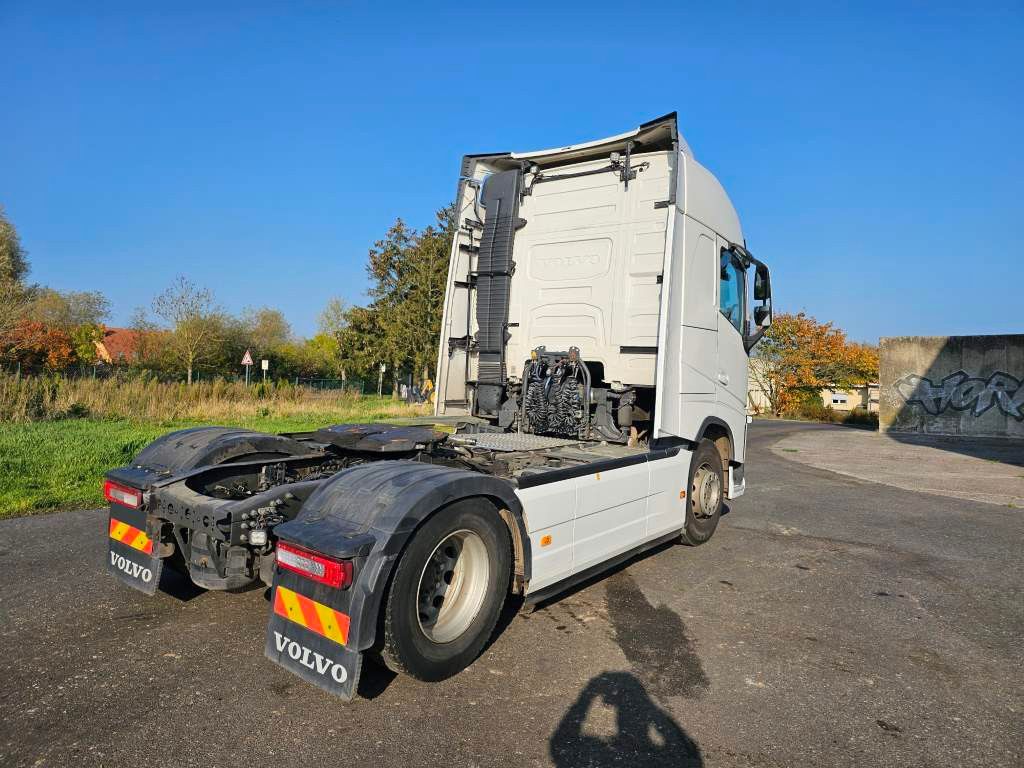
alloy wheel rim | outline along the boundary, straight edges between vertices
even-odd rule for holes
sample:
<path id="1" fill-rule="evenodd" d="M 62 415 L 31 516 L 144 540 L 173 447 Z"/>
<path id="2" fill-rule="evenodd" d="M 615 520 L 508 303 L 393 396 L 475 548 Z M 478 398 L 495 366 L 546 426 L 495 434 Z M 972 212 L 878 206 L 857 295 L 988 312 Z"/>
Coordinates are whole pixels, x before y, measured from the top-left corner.
<path id="1" fill-rule="evenodd" d="M 712 516 L 720 503 L 721 495 L 721 482 L 719 474 L 710 464 L 705 462 L 700 465 L 694 474 L 693 485 L 691 491 L 694 502 L 694 513 L 696 517 L 704 518 Z"/>
<path id="2" fill-rule="evenodd" d="M 437 644 L 452 642 L 465 632 L 479 613 L 486 597 L 489 575 L 489 559 L 485 543 L 476 532 L 463 529 L 449 534 L 434 549 L 424 566 L 417 589 L 417 616 L 420 628 L 426 637 Z"/>

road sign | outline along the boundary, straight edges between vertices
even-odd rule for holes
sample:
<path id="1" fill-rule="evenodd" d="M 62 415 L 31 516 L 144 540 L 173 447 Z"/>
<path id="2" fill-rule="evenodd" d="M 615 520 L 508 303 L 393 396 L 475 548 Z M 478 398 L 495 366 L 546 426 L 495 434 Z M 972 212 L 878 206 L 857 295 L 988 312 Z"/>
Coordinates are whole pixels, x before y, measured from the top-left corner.
<path id="1" fill-rule="evenodd" d="M 270 361 L 267 359 L 263 359 L 262 361 L 261 359 L 261 367 L 263 371 L 265 371 L 269 370 L 269 365 Z"/>
<path id="2" fill-rule="evenodd" d="M 248 388 L 250 377 L 250 370 L 253 363 L 253 359 L 249 350 L 247 349 L 241 361 L 243 366 L 245 366 L 245 383 Z"/>

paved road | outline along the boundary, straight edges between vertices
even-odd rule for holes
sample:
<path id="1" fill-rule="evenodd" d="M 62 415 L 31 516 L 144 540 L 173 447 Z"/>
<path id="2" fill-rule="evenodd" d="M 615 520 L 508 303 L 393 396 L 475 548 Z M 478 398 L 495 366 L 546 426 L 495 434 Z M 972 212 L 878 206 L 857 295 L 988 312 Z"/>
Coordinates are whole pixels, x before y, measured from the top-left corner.
<path id="1" fill-rule="evenodd" d="M 511 614 L 486 654 L 461 676 L 433 686 L 376 671 L 364 675 L 361 698 L 345 706 L 262 659 L 266 605 L 263 591 L 143 596 L 122 588 L 104 573 L 104 512 L 86 511 L 0 523 L 0 765 L 152 766 L 359 765 L 529 766 L 1020 765 L 1024 761 L 1022 511 L 908 492 L 808 468 L 767 450 L 776 439 L 808 425 L 757 424 L 750 439 L 749 493 L 731 506 L 712 542 L 697 549 L 667 546 L 527 616 Z"/>

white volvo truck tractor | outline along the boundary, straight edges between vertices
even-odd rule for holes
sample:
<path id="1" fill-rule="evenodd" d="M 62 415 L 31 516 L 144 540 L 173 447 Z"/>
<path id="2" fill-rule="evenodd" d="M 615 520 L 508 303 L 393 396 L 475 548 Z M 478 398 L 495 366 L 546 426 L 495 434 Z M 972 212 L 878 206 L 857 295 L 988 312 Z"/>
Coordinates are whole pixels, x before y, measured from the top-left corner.
<path id="1" fill-rule="evenodd" d="M 610 138 L 548 150 L 467 155 L 462 164 L 456 201 L 458 226 L 451 253 L 438 355 L 435 414 L 414 425 L 342 424 L 307 433 L 274 435 L 214 426 L 175 432 L 153 442 L 128 466 L 108 472 L 103 490 L 110 503 L 108 568 L 126 583 L 152 595 L 166 563 L 206 589 L 240 590 L 261 580 L 270 587 L 266 657 L 343 699 L 354 696 L 366 653 L 394 670 L 429 682 L 449 677 L 471 664 L 484 647 L 510 594 L 531 605 L 643 550 L 672 539 L 696 546 L 713 536 L 724 502 L 744 492 L 748 354 L 772 320 L 769 269 L 748 252 L 737 215 L 720 183 L 694 157 L 671 114 Z"/>

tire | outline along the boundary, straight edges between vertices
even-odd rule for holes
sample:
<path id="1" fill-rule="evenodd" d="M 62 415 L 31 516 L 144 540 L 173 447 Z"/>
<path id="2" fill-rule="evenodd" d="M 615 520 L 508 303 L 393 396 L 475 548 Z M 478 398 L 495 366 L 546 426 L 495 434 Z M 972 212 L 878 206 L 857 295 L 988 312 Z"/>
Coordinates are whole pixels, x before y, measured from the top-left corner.
<path id="1" fill-rule="evenodd" d="M 490 503 L 482 499 L 466 499 L 439 510 L 416 532 L 400 557 L 389 588 L 383 614 L 383 638 L 379 656 L 389 669 L 425 681 L 438 681 L 456 674 L 470 665 L 480 653 L 492 634 L 508 592 L 512 564 L 511 539 L 507 528 Z"/>
<path id="2" fill-rule="evenodd" d="M 681 536 L 683 543 L 694 547 L 707 542 L 715 532 L 721 515 L 724 495 L 725 482 L 723 462 L 721 455 L 713 442 L 703 438 L 692 456 L 690 466 L 685 521 Z"/>

